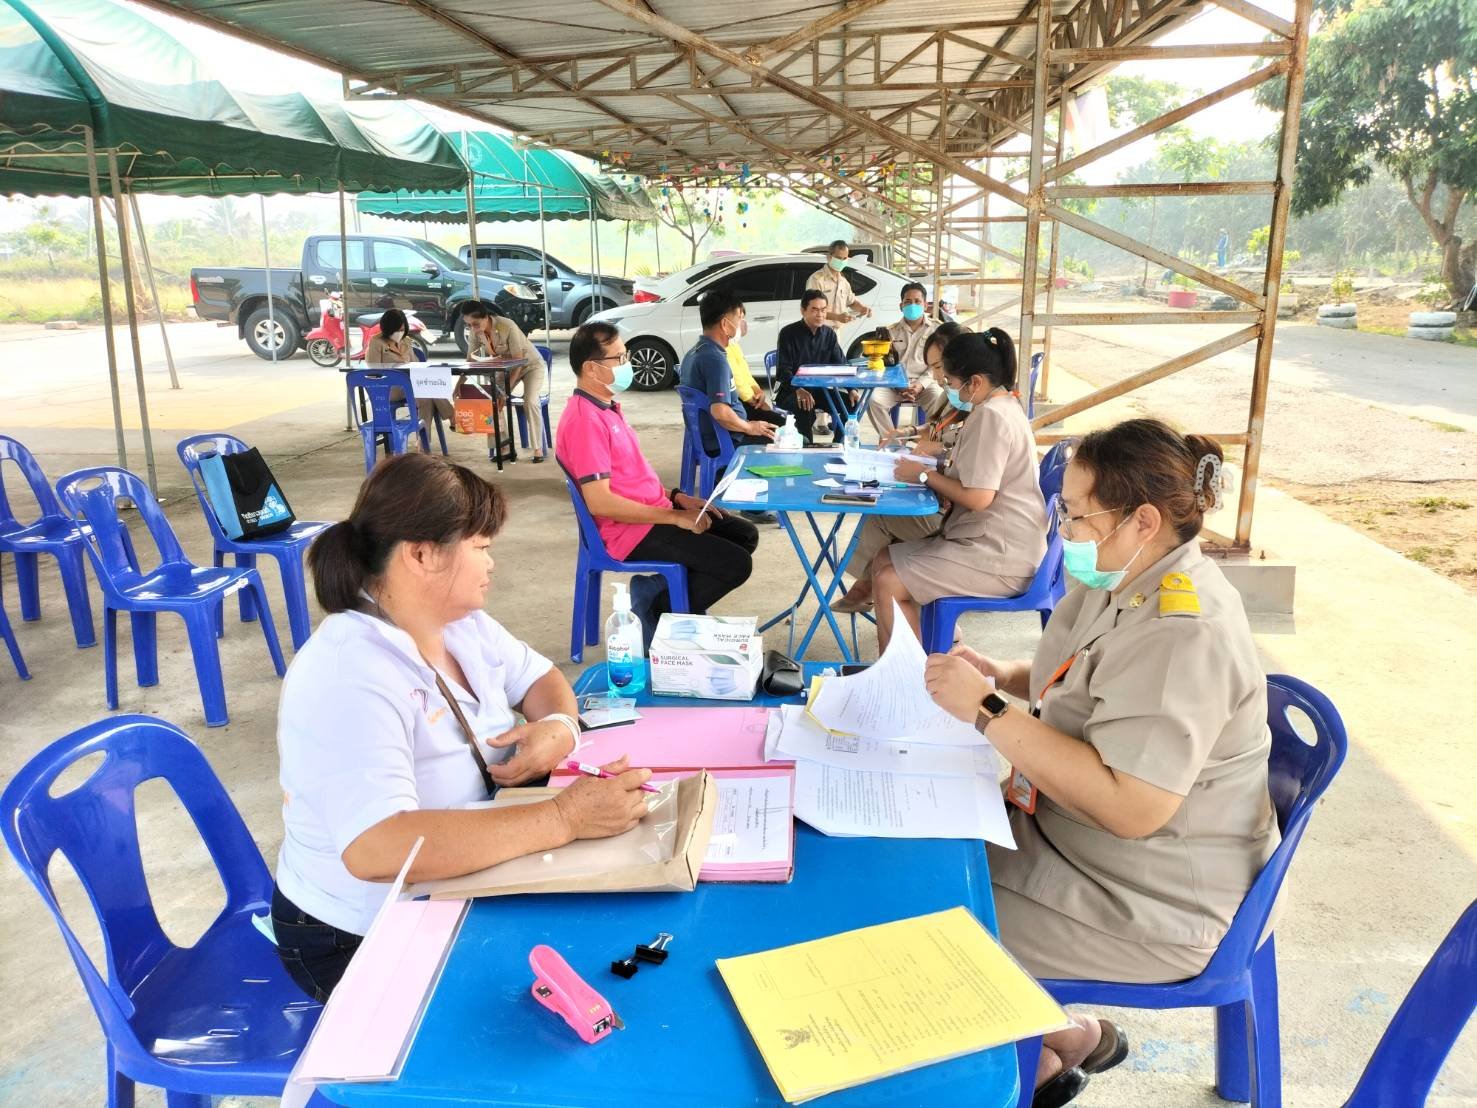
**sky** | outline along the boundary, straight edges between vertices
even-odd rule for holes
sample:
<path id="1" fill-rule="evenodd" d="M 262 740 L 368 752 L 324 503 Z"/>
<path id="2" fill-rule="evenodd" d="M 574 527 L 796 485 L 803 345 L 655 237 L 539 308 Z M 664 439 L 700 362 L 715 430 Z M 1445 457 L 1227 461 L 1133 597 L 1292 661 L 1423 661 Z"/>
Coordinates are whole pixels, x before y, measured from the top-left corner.
<path id="1" fill-rule="evenodd" d="M 162 13 L 123 2 L 155 22 L 199 54 L 212 69 L 231 74 L 232 83 L 246 91 L 269 92 L 286 87 L 301 88 L 320 84 L 331 91 L 342 87 L 338 74 Z M 1170 80 L 1189 89 L 1208 90 L 1227 84 L 1248 72 L 1253 63 L 1263 59 L 1235 58 L 1126 63 L 1115 72 Z M 1266 136 L 1275 126 L 1276 116 L 1256 106 L 1247 95 L 1239 96 L 1188 120 L 1191 130 L 1231 142 Z M 1158 42 L 1162 44 L 1257 41 L 1265 37 L 1262 29 L 1222 9 L 1211 7 L 1203 14 Z M 1120 171 L 1148 157 L 1152 146 L 1146 140 L 1104 159 L 1082 176 L 1092 184 L 1114 181 Z M 209 200 L 143 197 L 140 201 L 147 224 L 180 216 L 182 208 L 204 211 Z M 0 199 L 0 233 L 29 222 L 33 201 Z M 267 200 L 272 214 L 301 208 L 317 212 L 323 209 L 322 201 L 281 196 Z M 480 127 L 478 122 L 420 103 L 416 104 L 439 125 Z M 1288 18 L 1292 16 L 1292 0 L 1261 0 L 1265 9 Z"/>

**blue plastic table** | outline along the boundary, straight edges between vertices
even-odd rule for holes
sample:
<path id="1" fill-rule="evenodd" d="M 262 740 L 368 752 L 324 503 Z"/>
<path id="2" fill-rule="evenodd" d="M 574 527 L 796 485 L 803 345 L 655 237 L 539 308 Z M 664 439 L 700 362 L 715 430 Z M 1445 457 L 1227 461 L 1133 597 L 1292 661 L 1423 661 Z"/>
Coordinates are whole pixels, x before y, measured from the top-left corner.
<path id="1" fill-rule="evenodd" d="M 848 365 L 835 367 L 837 371 L 835 375 L 796 376 L 792 379 L 792 387 L 821 390 L 834 420 L 839 434 L 849 416 L 861 414 L 865 409 L 873 391 L 881 386 L 897 390 L 907 389 L 908 381 L 905 367 L 900 363 L 878 373 L 863 369 L 859 371 Z M 860 394 L 856 405 L 849 405 L 848 390 L 857 390 Z M 798 369 L 816 368 L 820 367 L 802 366 Z"/>
<path id="2" fill-rule="evenodd" d="M 839 504 L 823 502 L 822 497 L 828 491 L 815 483 L 827 477 L 825 463 L 841 461 L 841 454 L 816 449 L 781 453 L 755 445 L 736 449 L 729 469 L 749 464 L 806 466 L 809 476 L 768 480 L 768 495 L 762 506 L 776 513 L 797 554 L 808 580 L 792 605 L 762 625 L 763 631 L 786 619 L 790 620 L 791 657 L 802 660 L 823 618 L 830 626 L 846 663 L 856 662 L 829 603 L 853 554 L 861 528 L 861 517 L 842 549 L 837 537 L 848 516 L 928 516 L 938 511 L 938 503 L 933 493 L 923 486 L 885 490 L 874 504 Z M 795 618 L 809 592 L 816 594 L 818 606 L 797 650 L 794 646 Z M 791 513 L 803 514 L 820 549 L 813 558 L 809 555 L 791 518 Z M 745 510 L 756 508 L 755 502 L 739 502 L 720 497 L 717 504 L 724 509 Z M 824 566 L 831 571 L 830 583 L 823 585 L 816 575 Z M 823 530 L 816 517 L 832 516 L 828 530 Z"/>
<path id="3" fill-rule="evenodd" d="M 320 1090 L 332 1101 L 346 1105 L 453 1103 L 512 1106 L 698 1106 L 712 1108 L 784 1104 L 714 964 L 716 960 L 963 905 L 993 931 L 997 931 L 985 849 L 979 841 L 828 838 L 800 824 L 796 835 L 795 878 L 790 884 L 700 884 L 694 893 L 512 896 L 477 900 L 469 913 L 398 1082 L 331 1086 Z M 833 1094 L 815 1103 L 842 1108 L 928 1104 L 932 1108 L 1008 1108 L 1018 1101 L 1017 1058 L 1008 1044 Z M 541 942 L 554 947 L 611 1004 L 627 1026 L 594 1045 L 585 1045 L 559 1018 L 532 1000 L 528 951 Z M 664 930 L 675 935 L 666 964 L 644 967 L 629 981 L 611 975 L 608 965 Z M 575 688 L 604 687 L 601 666 L 584 672 Z M 742 706 L 737 702 L 683 700 L 687 706 Z M 640 703 L 661 703 L 647 694 Z"/>

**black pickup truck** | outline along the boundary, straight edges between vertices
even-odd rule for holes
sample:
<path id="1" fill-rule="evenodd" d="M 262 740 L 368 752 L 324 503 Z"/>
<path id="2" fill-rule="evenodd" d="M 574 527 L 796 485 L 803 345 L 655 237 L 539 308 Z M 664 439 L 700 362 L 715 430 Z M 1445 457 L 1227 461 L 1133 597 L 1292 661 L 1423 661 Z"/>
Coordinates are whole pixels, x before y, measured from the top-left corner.
<path id="1" fill-rule="evenodd" d="M 300 269 L 200 268 L 191 270 L 191 293 L 200 318 L 233 322 L 250 349 L 262 359 L 289 357 L 303 346 L 303 336 L 320 324 L 320 301 L 341 288 L 342 246 L 338 235 L 314 235 L 305 239 Z M 437 342 L 451 336 L 465 354 L 467 350 L 460 307 L 473 298 L 472 274 L 463 261 L 435 244 L 419 239 L 371 235 L 347 236 L 350 318 L 394 308 L 413 310 Z M 526 333 L 544 323 L 543 289 L 539 282 L 478 266 L 477 274 L 480 299 L 519 324 Z M 273 297 L 269 313 L 267 293 L 269 286 Z"/>

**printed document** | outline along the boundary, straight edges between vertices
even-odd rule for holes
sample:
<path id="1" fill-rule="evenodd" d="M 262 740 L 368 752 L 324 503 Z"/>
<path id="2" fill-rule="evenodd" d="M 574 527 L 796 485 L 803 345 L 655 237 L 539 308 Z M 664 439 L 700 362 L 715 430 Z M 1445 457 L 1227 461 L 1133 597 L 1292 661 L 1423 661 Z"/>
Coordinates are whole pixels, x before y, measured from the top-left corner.
<path id="1" fill-rule="evenodd" d="M 1067 1014 L 964 907 L 957 908 L 754 954 L 717 960 L 717 967 L 783 1098 L 793 1103 L 1069 1026 Z"/>
<path id="2" fill-rule="evenodd" d="M 795 815 L 801 820 L 827 835 L 908 838 L 979 838 L 1013 850 L 1015 845 L 998 780 L 992 775 L 949 777 L 846 769 L 804 760 L 796 761 Z"/>
<path id="3" fill-rule="evenodd" d="M 787 772 L 773 776 L 716 777 L 718 804 L 704 865 L 729 863 L 750 864 L 789 862 L 792 851 L 792 774 Z"/>
<path id="4" fill-rule="evenodd" d="M 785 705 L 777 713 L 779 722 L 773 747 L 773 756 L 814 762 L 839 768 L 952 777 L 972 777 L 977 774 L 995 774 L 996 761 L 991 750 L 983 747 L 956 747 L 913 742 L 907 739 L 870 739 L 852 735 L 836 735 L 819 726 L 799 705 Z"/>

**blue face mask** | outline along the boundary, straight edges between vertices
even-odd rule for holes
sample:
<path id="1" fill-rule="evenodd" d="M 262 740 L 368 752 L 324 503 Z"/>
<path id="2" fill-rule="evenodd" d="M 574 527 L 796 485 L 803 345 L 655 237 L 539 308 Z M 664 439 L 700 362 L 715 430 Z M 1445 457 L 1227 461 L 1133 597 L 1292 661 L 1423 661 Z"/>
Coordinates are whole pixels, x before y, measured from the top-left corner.
<path id="1" fill-rule="evenodd" d="M 1126 517 L 1107 537 L 1096 542 L 1089 540 L 1074 541 L 1063 538 L 1063 567 L 1068 574 L 1088 588 L 1096 590 L 1110 590 L 1117 587 L 1125 578 L 1129 567 L 1142 551 L 1142 545 L 1121 569 L 1113 570 L 1102 570 L 1097 567 L 1098 547 L 1127 522 Z"/>
<path id="2" fill-rule="evenodd" d="M 924 305 L 916 303 L 907 303 L 902 306 L 902 314 L 904 319 L 909 322 L 915 322 L 921 319 L 924 313 Z"/>
<path id="3" fill-rule="evenodd" d="M 955 408 L 961 411 L 968 412 L 972 410 L 973 402 L 963 400 L 958 389 L 950 387 L 947 390 L 947 397 L 950 404 Z"/>
<path id="4" fill-rule="evenodd" d="M 618 364 L 613 368 L 614 378 L 610 386 L 614 392 L 622 392 L 627 390 L 633 382 L 633 367 L 629 361 Z"/>

